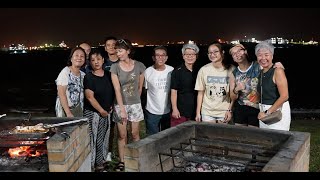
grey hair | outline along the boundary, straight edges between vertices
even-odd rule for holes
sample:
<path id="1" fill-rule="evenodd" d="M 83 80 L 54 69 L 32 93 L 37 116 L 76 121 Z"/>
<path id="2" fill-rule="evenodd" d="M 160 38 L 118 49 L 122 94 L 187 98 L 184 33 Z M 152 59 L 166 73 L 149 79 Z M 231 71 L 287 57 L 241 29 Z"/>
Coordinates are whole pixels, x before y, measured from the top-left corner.
<path id="1" fill-rule="evenodd" d="M 183 55 L 186 49 L 191 49 L 195 51 L 197 55 L 199 52 L 199 47 L 195 44 L 184 44 L 184 46 L 182 48 L 182 53 Z"/>
<path id="2" fill-rule="evenodd" d="M 263 41 L 256 45 L 255 48 L 255 54 L 257 55 L 259 50 L 262 49 L 266 49 L 270 51 L 273 56 L 274 52 L 274 48 L 275 48 L 270 42 L 266 40 L 267 41 Z"/>

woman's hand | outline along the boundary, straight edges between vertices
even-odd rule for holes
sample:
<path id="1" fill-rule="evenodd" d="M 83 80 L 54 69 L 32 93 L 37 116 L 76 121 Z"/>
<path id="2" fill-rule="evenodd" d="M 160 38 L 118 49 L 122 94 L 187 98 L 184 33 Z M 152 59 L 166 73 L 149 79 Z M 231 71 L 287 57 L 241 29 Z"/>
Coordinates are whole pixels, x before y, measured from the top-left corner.
<path id="1" fill-rule="evenodd" d="M 69 117 L 74 117 L 74 116 L 71 111 L 68 113 L 66 113 L 66 116 Z"/>
<path id="2" fill-rule="evenodd" d="M 106 118 L 109 114 L 107 111 L 103 110 L 104 111 L 99 112 L 102 117 Z"/>
<path id="3" fill-rule="evenodd" d="M 127 113 L 125 109 L 123 109 L 123 111 L 122 109 L 120 113 L 121 121 L 126 123 L 128 121 L 128 117 Z"/>
<path id="4" fill-rule="evenodd" d="M 266 112 L 259 112 L 258 117 L 259 120 L 267 116 L 265 113 Z"/>
<path id="5" fill-rule="evenodd" d="M 223 122 L 226 123 L 227 123 L 231 120 L 232 116 L 232 112 L 231 111 L 227 111 L 225 114 L 225 117 Z"/>
<path id="6" fill-rule="evenodd" d="M 195 118 L 195 119 L 197 122 L 201 122 L 201 115 L 199 114 L 197 114 Z"/>
<path id="7" fill-rule="evenodd" d="M 179 110 L 178 109 L 174 109 L 172 113 L 172 117 L 176 118 L 177 119 L 181 117 L 180 114 Z"/>

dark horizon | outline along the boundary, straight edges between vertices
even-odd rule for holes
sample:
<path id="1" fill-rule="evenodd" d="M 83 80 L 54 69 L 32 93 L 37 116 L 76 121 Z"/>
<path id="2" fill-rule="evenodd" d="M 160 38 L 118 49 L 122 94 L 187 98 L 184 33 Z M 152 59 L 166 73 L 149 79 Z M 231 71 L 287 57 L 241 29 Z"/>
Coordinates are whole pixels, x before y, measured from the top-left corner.
<path id="1" fill-rule="evenodd" d="M 1 8 L 0 15 L 7 23 L 0 28 L 1 39 L 0 42 L 1 47 L 9 45 L 13 43 L 22 43 L 28 46 L 38 45 L 46 43 L 56 44 L 63 41 L 71 47 L 85 41 L 93 45 L 97 45 L 103 42 L 104 38 L 111 35 L 121 38 L 127 38 L 134 42 L 141 44 L 151 43 L 158 44 L 162 44 L 168 41 L 182 41 L 192 40 L 205 43 L 214 41 L 219 38 L 230 40 L 255 37 L 257 39 L 262 40 L 274 37 L 283 37 L 290 40 L 291 39 L 308 41 L 312 39 L 316 41 L 320 41 L 320 26 L 318 22 L 320 18 L 320 8 Z"/>

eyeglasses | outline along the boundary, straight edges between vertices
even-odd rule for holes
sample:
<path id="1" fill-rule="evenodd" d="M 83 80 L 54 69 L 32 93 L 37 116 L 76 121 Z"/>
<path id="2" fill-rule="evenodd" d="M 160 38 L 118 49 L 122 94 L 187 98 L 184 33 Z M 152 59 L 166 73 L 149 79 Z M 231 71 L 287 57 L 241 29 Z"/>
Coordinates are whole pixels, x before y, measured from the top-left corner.
<path id="1" fill-rule="evenodd" d="M 215 51 L 211 52 L 206 53 L 209 55 L 217 54 L 221 51 Z"/>
<path id="2" fill-rule="evenodd" d="M 128 44 L 124 39 L 120 39 L 116 41 L 120 42 L 118 43 L 123 43 L 128 46 Z"/>
<path id="3" fill-rule="evenodd" d="M 155 57 L 159 58 L 168 56 L 166 55 L 162 55 L 156 54 Z"/>
<path id="4" fill-rule="evenodd" d="M 184 54 L 184 56 L 188 56 L 193 57 L 197 55 L 195 54 Z"/>
<path id="5" fill-rule="evenodd" d="M 245 49 L 242 48 L 238 50 L 237 51 L 232 53 L 232 57 L 233 56 L 239 53 L 244 51 Z"/>

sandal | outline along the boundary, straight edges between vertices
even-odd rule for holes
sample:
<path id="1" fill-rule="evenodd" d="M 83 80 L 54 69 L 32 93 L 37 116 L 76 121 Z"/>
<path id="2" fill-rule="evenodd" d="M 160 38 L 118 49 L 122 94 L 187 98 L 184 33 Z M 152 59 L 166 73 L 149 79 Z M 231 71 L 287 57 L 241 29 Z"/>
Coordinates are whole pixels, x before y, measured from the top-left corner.
<path id="1" fill-rule="evenodd" d="M 124 162 L 119 162 L 115 170 L 118 172 L 121 172 L 125 170 L 125 167 Z"/>
<path id="2" fill-rule="evenodd" d="M 95 167 L 95 172 L 106 172 L 105 169 L 106 168 L 102 165 L 98 166 Z"/>

